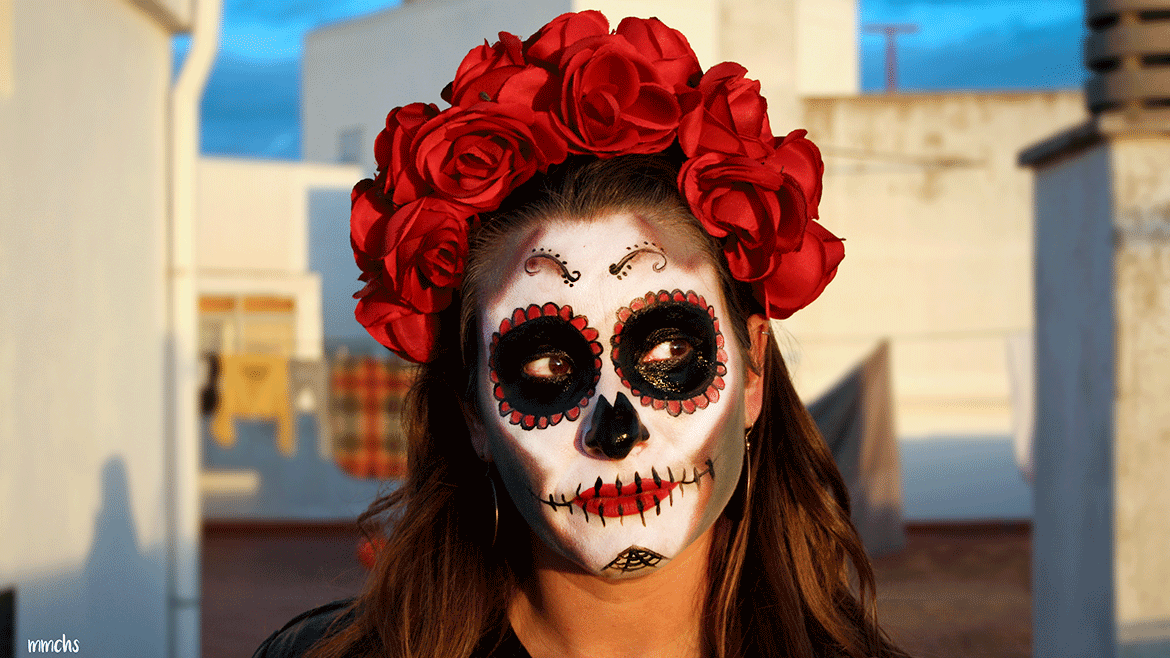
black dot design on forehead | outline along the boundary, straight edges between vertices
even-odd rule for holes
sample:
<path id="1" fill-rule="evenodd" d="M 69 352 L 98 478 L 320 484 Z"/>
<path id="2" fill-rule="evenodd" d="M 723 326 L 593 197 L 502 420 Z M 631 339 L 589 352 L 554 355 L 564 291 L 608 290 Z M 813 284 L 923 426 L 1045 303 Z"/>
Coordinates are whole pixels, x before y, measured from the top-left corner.
<path id="1" fill-rule="evenodd" d="M 659 257 L 652 265 L 653 272 L 660 272 L 667 266 L 668 262 L 666 255 L 658 244 L 648 241 L 644 241 L 641 243 L 626 247 L 627 253 L 617 262 L 609 265 L 608 270 L 610 274 L 621 280 L 629 274 L 633 267 L 633 259 L 642 254 L 651 254 Z"/>
<path id="2" fill-rule="evenodd" d="M 564 283 L 571 287 L 581 278 L 580 272 L 576 270 L 570 272 L 567 267 L 567 261 L 562 260 L 560 254 L 541 247 L 532 249 L 532 253 L 525 262 L 524 271 L 531 276 L 535 275 L 540 272 L 542 263 L 550 262 L 558 269 Z"/>
<path id="3" fill-rule="evenodd" d="M 493 333 L 489 348 L 489 374 L 500 415 L 525 430 L 542 429 L 558 424 L 563 420 L 576 421 L 594 393 L 600 376 L 602 347 L 598 340 L 598 330 L 588 326 L 587 317 L 573 314 L 571 306 L 560 306 L 550 302 L 540 306 L 534 304 L 514 310 L 511 316 L 502 320 L 498 331 Z M 541 380 L 529 378 L 524 373 L 525 364 L 544 358 L 554 355 L 570 365 L 569 373 Z"/>
<path id="4" fill-rule="evenodd" d="M 650 292 L 618 310 L 611 345 L 610 356 L 622 384 L 646 407 L 666 411 L 672 416 L 692 413 L 718 401 L 725 384 L 727 356 L 724 339 L 714 309 L 704 298 L 693 291 Z M 642 358 L 660 342 L 683 339 L 690 347 L 689 355 L 671 368 L 663 370 L 642 363 Z"/>

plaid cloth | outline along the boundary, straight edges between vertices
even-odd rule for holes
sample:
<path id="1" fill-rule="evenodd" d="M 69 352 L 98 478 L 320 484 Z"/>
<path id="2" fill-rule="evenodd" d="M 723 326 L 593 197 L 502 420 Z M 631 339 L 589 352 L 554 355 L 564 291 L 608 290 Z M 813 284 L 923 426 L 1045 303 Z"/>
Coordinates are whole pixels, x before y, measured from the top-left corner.
<path id="1" fill-rule="evenodd" d="M 412 370 L 410 365 L 398 358 L 380 359 L 369 357 L 337 357 L 330 361 L 330 420 L 334 445 L 334 457 L 339 466 L 354 477 L 386 479 L 402 477 L 406 470 L 406 440 L 402 425 L 401 412 L 405 395 L 411 383 Z"/>

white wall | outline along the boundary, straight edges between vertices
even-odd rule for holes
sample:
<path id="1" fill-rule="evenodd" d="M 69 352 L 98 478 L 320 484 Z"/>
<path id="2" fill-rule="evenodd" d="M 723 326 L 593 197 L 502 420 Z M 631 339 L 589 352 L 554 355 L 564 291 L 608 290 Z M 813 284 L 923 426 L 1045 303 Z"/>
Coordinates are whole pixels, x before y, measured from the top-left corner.
<path id="1" fill-rule="evenodd" d="M 439 96 L 443 87 L 453 79 L 457 66 L 470 49 L 487 41 L 494 43 L 500 30 L 526 37 L 556 16 L 570 10 L 569 0 L 425 0 L 314 31 L 306 37 L 303 61 L 302 91 L 303 151 L 306 161 L 337 161 L 339 130 L 361 128 L 361 168 L 371 174 L 374 170 L 373 143 L 390 109 L 413 102 L 433 102 L 445 107 Z"/>
<path id="2" fill-rule="evenodd" d="M 824 225 L 845 240 L 846 256 L 835 279 L 818 301 L 781 325 L 792 335 L 786 344 L 801 395 L 814 398 L 882 338 L 892 338 L 893 375 L 899 435 L 909 438 L 946 435 L 1007 436 L 1012 430 L 1007 348 L 1008 336 L 1032 329 L 1032 173 L 1015 165 L 1021 148 L 1082 119 L 1085 113 L 1079 92 L 879 95 L 806 99 L 805 125 L 825 156 L 826 170 L 820 216 Z"/>
<path id="3" fill-rule="evenodd" d="M 198 194 L 196 232 L 199 295 L 242 295 L 269 294 L 294 299 L 296 319 L 295 359 L 322 359 L 323 321 L 321 276 L 310 268 L 310 197 L 316 192 L 330 192 L 342 199 L 342 212 L 331 215 L 332 225 L 323 228 L 336 240 L 330 244 L 336 248 L 330 257 L 346 263 L 357 274 L 349 253 L 347 203 L 349 189 L 362 177 L 358 166 L 217 158 L 201 158 L 198 167 Z"/>
<path id="4" fill-rule="evenodd" d="M 55 1 L 9 3 L 11 22 L 0 24 L 11 36 L 10 88 L 0 95 L 0 493 L 0 587 L 16 586 L 16 642 L 21 656 L 28 639 L 77 639 L 82 655 L 167 655 L 165 424 L 165 230 L 167 222 L 168 109 L 171 74 L 171 33 L 148 13 L 123 0 Z"/>
<path id="5" fill-rule="evenodd" d="M 856 95 L 860 90 L 858 0 L 797 0 L 795 7 L 796 32 L 794 54 L 796 65 L 796 91 L 799 96 Z"/>

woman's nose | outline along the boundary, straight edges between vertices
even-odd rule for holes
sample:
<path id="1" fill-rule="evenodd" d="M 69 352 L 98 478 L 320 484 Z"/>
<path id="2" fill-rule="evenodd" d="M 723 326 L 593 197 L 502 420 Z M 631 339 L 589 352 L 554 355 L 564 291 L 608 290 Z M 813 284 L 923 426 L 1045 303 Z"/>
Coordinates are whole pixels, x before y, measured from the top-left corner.
<path id="1" fill-rule="evenodd" d="M 591 426 L 586 435 L 584 443 L 587 450 L 594 454 L 600 454 L 610 459 L 617 460 L 625 458 L 638 443 L 645 441 L 649 438 L 649 432 L 641 422 L 634 407 L 622 392 L 618 392 L 614 404 L 610 404 L 604 395 L 599 395 L 592 417 Z"/>

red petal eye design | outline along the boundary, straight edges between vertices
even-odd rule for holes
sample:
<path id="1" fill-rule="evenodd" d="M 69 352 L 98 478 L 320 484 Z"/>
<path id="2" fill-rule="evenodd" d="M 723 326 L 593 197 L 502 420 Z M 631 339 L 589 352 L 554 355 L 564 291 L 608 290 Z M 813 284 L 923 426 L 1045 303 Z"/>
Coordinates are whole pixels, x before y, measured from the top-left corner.
<path id="1" fill-rule="evenodd" d="M 725 384 L 727 353 L 714 308 L 697 292 L 676 290 L 649 292 L 617 311 L 610 356 L 621 382 L 643 406 L 665 411 L 672 416 L 694 413 L 717 401 Z"/>
<path id="2" fill-rule="evenodd" d="M 556 425 L 563 420 L 575 421 L 594 393 L 600 376 L 602 348 L 597 330 L 589 326 L 587 317 L 574 314 L 571 307 L 549 302 L 542 305 L 532 304 L 515 310 L 500 322 L 498 331 L 493 334 L 489 348 L 489 377 L 501 417 L 525 430 L 542 429 Z"/>

